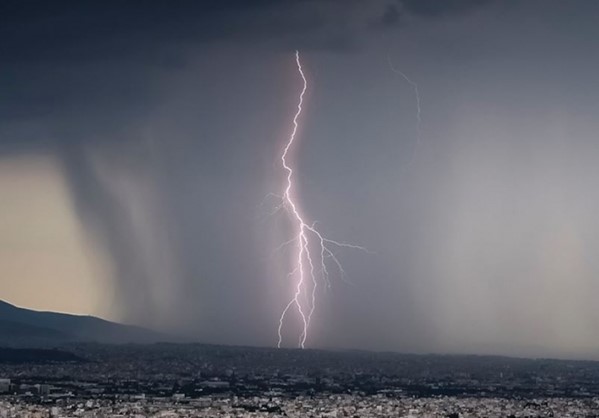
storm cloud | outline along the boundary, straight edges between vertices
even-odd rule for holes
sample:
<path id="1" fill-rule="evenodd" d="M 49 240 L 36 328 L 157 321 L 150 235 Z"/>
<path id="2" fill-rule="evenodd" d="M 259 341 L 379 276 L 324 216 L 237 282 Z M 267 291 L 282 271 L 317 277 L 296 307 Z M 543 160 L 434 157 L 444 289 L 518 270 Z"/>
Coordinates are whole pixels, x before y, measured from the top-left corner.
<path id="1" fill-rule="evenodd" d="M 266 1 L 96 2 L 7 1 L 0 6 L 0 54 L 2 93 L 0 97 L 0 149 L 1 157 L 45 153 L 60 163 L 82 226 L 99 251 L 108 253 L 112 275 L 104 280 L 113 293 L 104 310 L 116 309 L 123 320 L 180 332 L 204 341 L 243 344 L 274 345 L 278 315 L 289 297 L 288 253 L 272 251 L 289 237 L 284 214 L 269 215 L 275 206 L 268 193 L 279 193 L 284 174 L 278 160 L 295 108 L 299 85 L 292 52 L 299 48 L 310 84 L 296 154 L 303 208 L 329 237 L 366 246 L 375 254 L 339 251 L 350 285 L 333 274 L 333 288 L 320 297 L 309 346 L 425 351 L 580 356 L 592 356 L 598 333 L 599 313 L 593 305 L 598 267 L 593 256 L 599 230 L 594 218 L 599 202 L 594 181 L 597 176 L 596 116 L 599 99 L 593 88 L 599 64 L 594 43 L 599 6 L 589 2 L 532 1 L 524 3 L 464 0 L 448 1 Z M 412 87 L 388 67 L 387 56 L 417 83 L 422 97 L 422 142 L 416 147 L 415 104 Z"/>

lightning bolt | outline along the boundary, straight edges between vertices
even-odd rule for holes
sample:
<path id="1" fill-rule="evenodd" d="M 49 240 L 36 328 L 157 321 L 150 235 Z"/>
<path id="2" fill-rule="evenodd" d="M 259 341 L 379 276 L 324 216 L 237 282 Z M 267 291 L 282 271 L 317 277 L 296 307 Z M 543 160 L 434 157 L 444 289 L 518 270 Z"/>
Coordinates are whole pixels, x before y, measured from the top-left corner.
<path id="1" fill-rule="evenodd" d="M 317 230 L 316 223 L 308 224 L 305 219 L 293 194 L 294 190 L 294 171 L 289 160 L 289 153 L 296 141 L 300 118 L 303 109 L 304 97 L 308 87 L 308 82 L 302 67 L 299 51 L 295 51 L 295 58 L 297 69 L 303 83 L 299 97 L 296 112 L 293 118 L 293 127 L 281 156 L 282 165 L 286 173 L 286 182 L 280 206 L 285 208 L 290 217 L 295 229 L 295 233 L 293 237 L 281 245 L 279 249 L 288 245 L 294 244 L 295 258 L 294 265 L 287 277 L 295 280 L 293 295 L 283 310 L 279 319 L 277 347 L 281 347 L 283 340 L 282 335 L 285 319 L 292 309 L 296 309 L 300 318 L 301 328 L 298 345 L 301 349 L 305 347 L 311 321 L 316 308 L 317 293 L 319 288 L 319 277 L 323 282 L 325 287 L 331 287 L 326 260 L 331 259 L 343 278 L 345 273 L 339 260 L 329 246 L 334 246 L 367 251 L 364 247 L 328 239 Z"/>
<path id="2" fill-rule="evenodd" d="M 395 73 L 401 76 L 413 89 L 416 103 L 416 143 L 414 147 L 414 151 L 410 160 L 407 166 L 411 165 L 417 150 L 421 142 L 421 127 L 422 123 L 421 112 L 421 99 L 419 91 L 418 84 L 410 78 L 402 71 L 396 67 L 394 65 L 391 59 L 390 54 L 387 54 L 387 58 L 390 69 Z"/>

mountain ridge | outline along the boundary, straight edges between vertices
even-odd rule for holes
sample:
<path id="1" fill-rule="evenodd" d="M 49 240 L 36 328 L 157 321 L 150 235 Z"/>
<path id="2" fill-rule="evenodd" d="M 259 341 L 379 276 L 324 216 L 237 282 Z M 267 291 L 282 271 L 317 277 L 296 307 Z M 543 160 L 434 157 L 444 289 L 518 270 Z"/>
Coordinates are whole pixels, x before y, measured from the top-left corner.
<path id="1" fill-rule="evenodd" d="M 89 315 L 79 315 L 47 311 L 40 311 L 19 307 L 0 299 L 0 345 L 9 346 L 40 346 L 55 345 L 70 342 L 91 342 L 119 344 L 130 343 L 150 343 L 172 341 L 176 341 L 179 339 L 148 329 L 133 325 L 126 325 Z"/>

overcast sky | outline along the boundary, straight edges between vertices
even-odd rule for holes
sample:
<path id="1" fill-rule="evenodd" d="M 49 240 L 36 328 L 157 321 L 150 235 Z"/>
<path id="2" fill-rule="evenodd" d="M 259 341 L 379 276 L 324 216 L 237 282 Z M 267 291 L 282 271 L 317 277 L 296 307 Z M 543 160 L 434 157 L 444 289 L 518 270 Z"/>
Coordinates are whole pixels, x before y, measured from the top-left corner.
<path id="1" fill-rule="evenodd" d="M 375 254 L 344 249 L 336 252 L 347 273 L 346 282 L 332 269 L 332 288 L 320 294 L 307 346 L 429 352 L 465 352 L 598 358 L 599 334 L 599 256 L 599 164 L 598 3 L 590 1 L 376 0 L 249 1 L 242 0 L 90 2 L 13 0 L 0 4 L 0 298 L 26 307 L 91 314 L 185 334 L 206 342 L 275 346 L 279 316 L 293 292 L 291 250 L 273 251 L 292 234 L 284 211 L 270 216 L 283 187 L 285 173 L 279 159 L 289 133 L 301 86 L 293 51 L 299 50 L 309 85 L 293 160 L 297 175 L 297 194 L 306 217 L 330 238 L 365 246 Z M 390 68 L 389 60 L 417 84 L 421 101 L 420 142 L 418 138 L 417 104 L 413 86 Z M 288 318 L 291 336 L 298 316 Z"/>

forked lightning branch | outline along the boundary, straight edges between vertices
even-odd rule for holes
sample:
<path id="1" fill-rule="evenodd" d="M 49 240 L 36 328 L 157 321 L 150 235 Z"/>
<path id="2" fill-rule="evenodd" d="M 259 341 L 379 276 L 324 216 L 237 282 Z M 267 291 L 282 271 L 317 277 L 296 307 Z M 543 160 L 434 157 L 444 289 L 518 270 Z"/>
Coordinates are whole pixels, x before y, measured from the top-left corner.
<path id="1" fill-rule="evenodd" d="M 308 87 L 308 82 L 301 63 L 299 51 L 295 51 L 295 59 L 298 73 L 302 82 L 302 87 L 299 94 L 297 108 L 292 123 L 292 129 L 281 156 L 282 166 L 286 173 L 286 180 L 282 197 L 282 205 L 286 210 L 290 218 L 294 232 L 288 243 L 293 245 L 292 264 L 288 276 L 292 281 L 292 293 L 280 316 L 278 330 L 278 347 L 282 347 L 284 326 L 289 320 L 290 313 L 295 313 L 300 322 L 300 332 L 298 338 L 298 344 L 299 348 L 305 348 L 313 315 L 316 309 L 319 289 L 330 285 L 327 261 L 332 262 L 339 274 L 343 275 L 344 271 L 338 258 L 330 248 L 332 246 L 366 250 L 362 247 L 332 240 L 325 237 L 317 230 L 314 223 L 308 223 L 300 207 L 299 198 L 296 193 L 295 172 L 289 154 L 292 148 L 297 146 L 297 136 L 304 103 L 304 97 Z"/>

